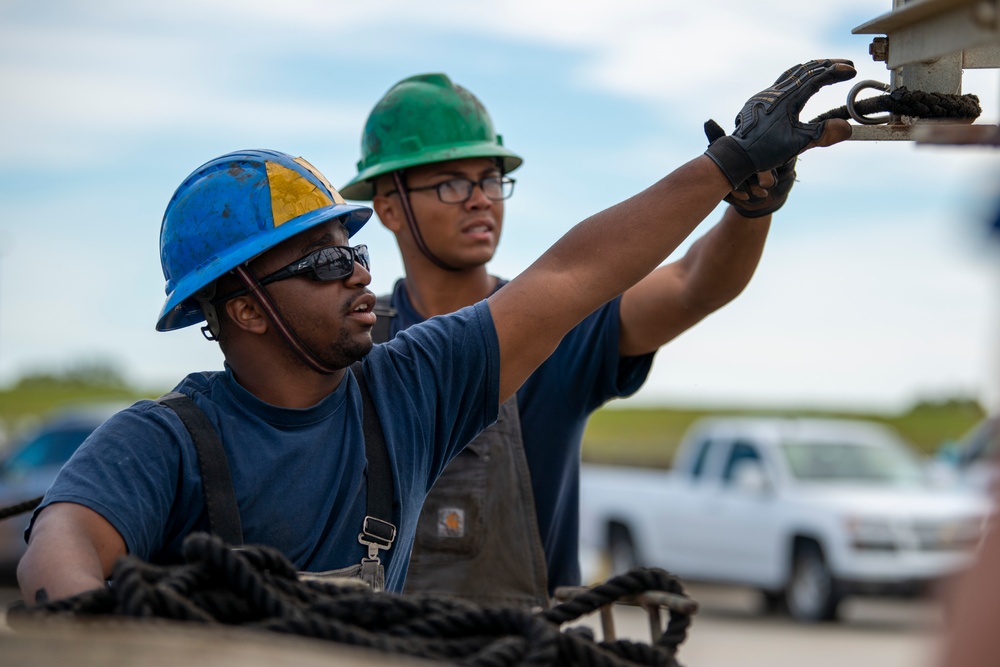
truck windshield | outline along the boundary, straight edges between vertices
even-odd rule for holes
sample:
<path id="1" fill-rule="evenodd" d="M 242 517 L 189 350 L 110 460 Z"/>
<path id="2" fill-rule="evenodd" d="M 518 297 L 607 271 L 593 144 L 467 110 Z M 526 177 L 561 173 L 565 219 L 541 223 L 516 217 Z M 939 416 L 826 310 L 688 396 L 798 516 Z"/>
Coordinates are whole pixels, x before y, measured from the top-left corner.
<path id="1" fill-rule="evenodd" d="M 817 442 L 791 442 L 783 445 L 782 450 L 794 477 L 802 481 L 846 481 L 870 484 L 903 485 L 915 485 L 922 483 L 922 473 L 920 467 L 911 455 L 903 449 L 886 446 L 875 446 L 857 443 Z"/>

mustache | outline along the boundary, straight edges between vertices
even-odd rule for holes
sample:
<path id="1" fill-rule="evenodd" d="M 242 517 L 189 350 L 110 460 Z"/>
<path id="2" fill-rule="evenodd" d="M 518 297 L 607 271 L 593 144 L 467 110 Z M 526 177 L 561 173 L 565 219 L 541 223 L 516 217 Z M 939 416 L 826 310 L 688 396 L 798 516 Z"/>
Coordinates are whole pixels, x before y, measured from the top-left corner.
<path id="1" fill-rule="evenodd" d="M 356 306 L 359 299 L 365 295 L 369 295 L 374 298 L 375 296 L 374 292 L 367 288 L 362 288 L 361 294 L 355 294 L 349 297 L 345 297 L 339 312 L 345 315 L 350 314 Z"/>

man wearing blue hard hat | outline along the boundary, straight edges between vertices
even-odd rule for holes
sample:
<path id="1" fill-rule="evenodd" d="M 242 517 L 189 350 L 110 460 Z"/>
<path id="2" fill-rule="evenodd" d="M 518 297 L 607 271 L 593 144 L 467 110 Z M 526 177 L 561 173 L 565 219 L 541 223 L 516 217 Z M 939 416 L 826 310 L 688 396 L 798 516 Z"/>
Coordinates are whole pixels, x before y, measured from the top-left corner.
<path id="1" fill-rule="evenodd" d="M 18 576 L 25 600 L 56 599 L 103 586 L 118 558 L 127 554 L 156 563 L 178 561 L 184 538 L 194 532 L 211 531 L 231 543 L 264 544 L 278 550 L 306 575 L 359 576 L 374 587 L 401 591 L 423 499 L 443 469 L 474 436 L 497 419 L 498 409 L 582 318 L 654 270 L 721 200 L 756 174 L 780 167 L 808 147 L 834 144 L 851 134 L 845 120 L 803 125 L 797 113 L 818 88 L 854 76 L 850 62 L 824 60 L 798 65 L 745 105 L 735 132 L 639 194 L 578 224 L 518 277 L 483 301 L 408 329 L 386 344 L 372 346 L 371 331 L 376 321 L 367 248 L 347 243 L 372 214 L 369 208 L 347 205 L 321 174 L 304 160 L 273 151 L 239 151 L 199 166 L 177 189 L 164 214 L 160 244 L 167 296 L 156 327 L 167 331 L 205 321 L 204 334 L 218 341 L 227 361 L 224 370 L 189 374 L 171 393 L 157 401 L 141 401 L 112 417 L 91 436 L 64 467 L 33 518 Z"/>

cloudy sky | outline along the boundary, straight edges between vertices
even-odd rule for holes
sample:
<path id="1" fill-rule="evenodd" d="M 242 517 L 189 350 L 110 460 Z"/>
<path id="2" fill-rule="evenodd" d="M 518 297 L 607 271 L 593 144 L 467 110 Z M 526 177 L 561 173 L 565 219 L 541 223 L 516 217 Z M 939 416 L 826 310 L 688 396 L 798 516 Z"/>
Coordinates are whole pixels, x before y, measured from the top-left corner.
<path id="1" fill-rule="evenodd" d="M 703 121 L 712 116 L 728 129 L 742 103 L 790 65 L 817 57 L 851 58 L 863 79 L 889 80 L 886 68 L 868 57 L 869 36 L 853 36 L 850 29 L 889 10 L 891 3 L 872 0 L 666 3 L 661 0 L 443 2 L 282 0 L 175 0 L 167 4 L 120 1 L 0 0 L 0 387 L 26 372 L 94 360 L 115 362 L 135 384 L 166 391 L 188 371 L 220 368 L 222 355 L 194 328 L 158 334 L 153 325 L 164 299 L 157 240 L 163 211 L 173 190 L 193 168 L 218 155 L 241 148 L 273 148 L 307 158 L 339 186 L 353 177 L 362 126 L 371 107 L 394 82 L 413 74 L 440 70 L 474 92 L 488 107 L 506 145 L 525 157 L 493 272 L 516 275 L 575 222 L 634 193 L 704 150 Z M 900 409 L 917 399 L 966 394 L 1000 407 L 1000 245 L 985 242 L 984 221 L 996 196 L 1000 154 L 990 149 L 928 147 L 902 142 L 852 142 L 804 155 L 790 203 L 776 216 L 762 265 L 743 296 L 659 352 L 652 376 L 631 404 L 734 404 Z M 375 221 L 357 237 L 372 247 L 375 291 L 386 291 L 402 270 L 392 237 Z M 979 122 L 997 123 L 999 94 L 996 70 L 966 72 L 963 91 L 979 94 L 985 110 Z M 843 104 L 851 84 L 840 84 L 817 95 L 802 115 L 807 118 Z M 698 233 L 719 218 L 721 207 Z"/>

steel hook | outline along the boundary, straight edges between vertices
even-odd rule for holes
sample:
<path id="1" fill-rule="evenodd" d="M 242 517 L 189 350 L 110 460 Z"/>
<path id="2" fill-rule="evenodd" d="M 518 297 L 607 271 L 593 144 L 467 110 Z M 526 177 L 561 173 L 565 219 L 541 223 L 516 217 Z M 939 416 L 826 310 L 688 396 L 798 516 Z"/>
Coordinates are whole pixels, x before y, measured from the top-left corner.
<path id="1" fill-rule="evenodd" d="M 846 107 L 849 114 L 853 119 L 859 123 L 867 125 L 874 125 L 888 123 L 892 116 L 891 112 L 879 117 L 871 118 L 859 114 L 855 108 L 856 98 L 860 91 L 867 88 L 877 89 L 886 92 L 890 91 L 890 85 L 874 80 L 863 80 L 854 85 L 848 95 Z"/>

